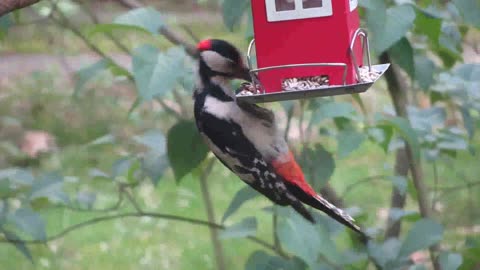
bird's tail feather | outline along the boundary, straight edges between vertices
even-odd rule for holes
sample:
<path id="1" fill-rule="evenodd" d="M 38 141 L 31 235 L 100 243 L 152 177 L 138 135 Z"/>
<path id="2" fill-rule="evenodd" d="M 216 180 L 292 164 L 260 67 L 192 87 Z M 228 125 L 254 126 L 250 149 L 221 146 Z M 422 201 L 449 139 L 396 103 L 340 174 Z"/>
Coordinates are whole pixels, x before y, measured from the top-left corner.
<path id="1" fill-rule="evenodd" d="M 323 198 L 319 195 L 317 195 L 311 200 L 303 202 L 317 209 L 322 211 L 332 218 L 344 225 L 348 227 L 358 233 L 365 238 L 369 238 L 367 236 L 355 222 L 355 220 L 348 214 Z"/>
<path id="2" fill-rule="evenodd" d="M 356 232 L 360 234 L 362 237 L 367 238 L 366 234 L 361 230 L 359 226 L 355 224 L 355 220 L 349 215 L 345 212 L 323 198 L 319 195 L 312 196 L 306 192 L 296 185 L 288 184 L 288 188 L 291 193 L 297 198 L 304 203 L 327 214 L 327 215 Z"/>

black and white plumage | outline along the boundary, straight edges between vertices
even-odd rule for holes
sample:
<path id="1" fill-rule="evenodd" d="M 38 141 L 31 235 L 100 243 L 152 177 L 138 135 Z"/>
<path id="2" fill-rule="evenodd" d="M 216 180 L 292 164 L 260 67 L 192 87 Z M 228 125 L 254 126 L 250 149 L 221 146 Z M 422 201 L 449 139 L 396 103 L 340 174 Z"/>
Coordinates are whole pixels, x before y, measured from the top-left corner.
<path id="1" fill-rule="evenodd" d="M 360 229 L 354 222 L 353 218 L 324 199 L 313 190 L 304 179 L 303 173 L 294 159 L 282 134 L 277 128 L 274 115 L 271 111 L 253 104 L 236 102 L 228 83 L 234 78 L 250 80 L 248 69 L 244 66 L 241 55 L 235 47 L 223 40 L 203 40 L 197 47 L 199 51 L 199 65 L 197 86 L 194 95 L 194 113 L 197 127 L 210 149 L 220 161 L 246 183 L 275 203 L 284 206 L 289 205 L 309 221 L 315 222 L 312 216 L 303 204 L 307 204 L 324 212 L 338 221 L 363 235 Z"/>

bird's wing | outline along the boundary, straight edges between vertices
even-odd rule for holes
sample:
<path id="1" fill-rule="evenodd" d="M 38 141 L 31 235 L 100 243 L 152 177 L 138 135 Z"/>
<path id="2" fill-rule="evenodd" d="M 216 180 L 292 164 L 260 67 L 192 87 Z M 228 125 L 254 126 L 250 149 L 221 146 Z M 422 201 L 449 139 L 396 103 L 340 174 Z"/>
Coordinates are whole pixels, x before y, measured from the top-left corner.
<path id="1" fill-rule="evenodd" d="M 312 216 L 299 200 L 288 190 L 282 177 L 276 174 L 272 166 L 266 162 L 262 156 L 254 146 L 245 136 L 241 127 L 236 123 L 216 117 L 204 111 L 198 116 L 197 125 L 204 138 L 212 151 L 222 163 L 240 177 L 242 180 L 277 204 L 282 205 L 290 205 L 297 211 L 307 219 L 314 222 Z"/>

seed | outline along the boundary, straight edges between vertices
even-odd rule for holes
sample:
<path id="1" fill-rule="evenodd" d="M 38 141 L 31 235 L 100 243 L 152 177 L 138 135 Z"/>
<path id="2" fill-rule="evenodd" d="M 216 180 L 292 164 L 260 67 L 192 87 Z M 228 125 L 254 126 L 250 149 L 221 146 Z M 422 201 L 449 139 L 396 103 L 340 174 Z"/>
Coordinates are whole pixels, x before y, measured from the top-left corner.
<path id="1" fill-rule="evenodd" d="M 283 90 L 289 91 L 308 90 L 328 87 L 329 85 L 329 81 L 328 76 L 324 75 L 320 75 L 322 76 L 313 76 L 293 78 L 289 78 L 285 79 L 282 83 L 282 86 Z"/>

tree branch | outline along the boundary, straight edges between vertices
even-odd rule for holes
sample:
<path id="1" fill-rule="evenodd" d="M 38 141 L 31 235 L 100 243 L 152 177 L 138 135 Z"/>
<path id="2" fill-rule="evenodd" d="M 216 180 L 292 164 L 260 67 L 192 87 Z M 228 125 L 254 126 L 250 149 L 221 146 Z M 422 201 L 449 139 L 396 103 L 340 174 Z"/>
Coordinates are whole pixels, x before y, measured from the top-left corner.
<path id="1" fill-rule="evenodd" d="M 428 206 L 428 191 L 423 180 L 423 175 L 421 161 L 415 159 L 411 146 L 408 142 L 405 141 L 405 145 L 403 150 L 399 150 L 405 152 L 404 156 L 401 160 L 397 154 L 396 166 L 405 166 L 409 168 L 412 177 L 413 183 L 417 191 L 417 197 L 420 213 L 423 218 L 427 218 L 431 217 L 431 210 Z M 405 118 L 408 122 L 407 107 L 408 103 L 407 96 L 408 87 L 398 68 L 395 64 L 392 64 L 385 74 L 388 90 L 397 115 Z M 439 270 L 440 268 L 436 259 L 435 258 L 435 254 L 439 249 L 439 245 L 434 245 L 429 249 L 432 262 L 435 270 Z M 388 52 L 385 52 L 380 55 L 379 59 L 381 63 L 393 63 Z M 398 205 L 404 206 L 405 202 L 398 201 Z M 396 189 L 393 189 L 392 200 L 394 199 Z M 405 195 L 397 198 L 405 200 Z M 403 171 L 399 173 L 405 173 Z"/>
<path id="2" fill-rule="evenodd" d="M 24 8 L 28 6 L 32 5 L 40 1 L 41 0 L 1 0 L 0 3 L 0 17 L 8 13 L 18 9 Z"/>

